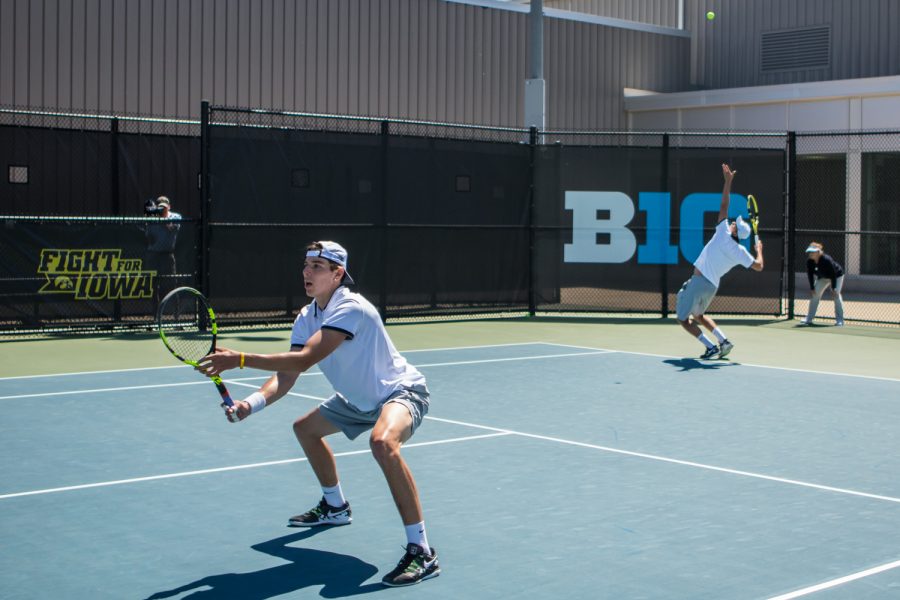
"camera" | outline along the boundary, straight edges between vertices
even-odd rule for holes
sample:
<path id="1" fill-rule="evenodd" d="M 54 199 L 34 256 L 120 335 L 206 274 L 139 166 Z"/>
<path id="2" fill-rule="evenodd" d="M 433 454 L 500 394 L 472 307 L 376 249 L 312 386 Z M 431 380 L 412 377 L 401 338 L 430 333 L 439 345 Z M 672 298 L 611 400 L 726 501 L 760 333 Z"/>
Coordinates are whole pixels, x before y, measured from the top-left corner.
<path id="1" fill-rule="evenodd" d="M 156 200 L 151 198 L 147 200 L 144 204 L 144 216 L 157 216 L 163 214 L 165 209 L 158 204 Z"/>

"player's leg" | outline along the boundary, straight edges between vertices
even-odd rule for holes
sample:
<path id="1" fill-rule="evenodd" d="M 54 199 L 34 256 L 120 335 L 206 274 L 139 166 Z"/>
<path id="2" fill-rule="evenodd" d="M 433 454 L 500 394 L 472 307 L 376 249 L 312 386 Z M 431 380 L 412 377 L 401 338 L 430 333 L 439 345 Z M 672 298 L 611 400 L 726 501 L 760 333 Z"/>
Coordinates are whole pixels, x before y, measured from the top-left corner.
<path id="1" fill-rule="evenodd" d="M 340 428 L 325 418 L 317 408 L 296 420 L 293 426 L 294 432 L 323 490 L 323 497 L 317 506 L 304 513 L 291 517 L 289 521 L 290 525 L 304 527 L 324 525 L 346 525 L 352 521 L 350 506 L 343 496 L 340 486 L 334 455 L 324 438 L 329 435 L 338 432 Z"/>
<path id="2" fill-rule="evenodd" d="M 830 280 L 822 278 L 817 278 L 812 291 L 808 313 L 805 321 L 807 324 L 811 324 L 816 314 L 819 303 L 825 291 L 830 285 Z"/>
<path id="3" fill-rule="evenodd" d="M 704 314 L 705 315 L 699 315 L 695 317 L 699 323 L 705 327 L 708 331 L 712 332 L 718 327 L 714 320 L 710 317 Z"/>
<path id="4" fill-rule="evenodd" d="M 417 489 L 412 474 L 400 453 L 401 445 L 412 435 L 412 417 L 407 407 L 401 403 L 389 402 L 383 408 L 380 416 L 373 429 L 370 439 L 370 447 L 375 458 L 384 474 L 398 510 L 405 526 L 422 521 L 422 512 Z"/>
<path id="5" fill-rule="evenodd" d="M 319 482 L 323 487 L 336 485 L 338 481 L 337 469 L 333 453 L 324 438 L 339 431 L 338 427 L 325 418 L 317 408 L 294 421 L 293 427 L 295 435 L 303 450 Z"/>
<path id="6" fill-rule="evenodd" d="M 678 321 L 682 328 L 690 334 L 695 338 L 702 334 L 702 331 L 698 325 L 697 325 L 692 316 L 689 315 L 688 319 Z"/>
<path id="7" fill-rule="evenodd" d="M 392 401 L 385 404 L 371 434 L 370 445 L 373 454 L 384 474 L 406 531 L 407 543 L 406 552 L 394 569 L 383 577 L 382 583 L 392 587 L 410 585 L 438 575 L 440 571 L 436 551 L 428 544 L 418 491 L 412 474 L 401 454 L 401 445 L 410 438 L 417 422 L 422 422 L 421 404 L 410 404 L 407 399 L 402 401 Z"/>
<path id="8" fill-rule="evenodd" d="M 685 283 L 677 294 L 676 309 L 676 316 L 682 328 L 703 344 L 706 350 L 700 357 L 705 359 L 715 357 L 719 351 L 718 346 L 711 341 L 703 332 L 697 324 L 702 319 L 706 309 L 714 296 L 716 288 L 704 278 L 695 274 Z"/>
<path id="9" fill-rule="evenodd" d="M 703 344 L 706 349 L 704 353 L 699 357 L 704 359 L 713 358 L 718 354 L 719 350 L 718 346 L 711 341 L 703 332 L 693 319 L 690 314 L 687 319 L 681 320 L 679 318 L 679 323 L 686 331 Z"/>
<path id="10" fill-rule="evenodd" d="M 844 309 L 842 295 L 842 290 L 844 279 L 843 275 L 836 279 L 836 286 L 832 290 L 835 306 L 836 326 L 843 326 L 844 322 Z"/>
<path id="11" fill-rule="evenodd" d="M 718 358 L 724 358 L 734 349 L 734 344 L 728 340 L 724 332 L 711 317 L 704 314 L 696 317 L 698 321 L 709 331 L 713 334 L 718 342 L 718 349 L 719 347 Z"/>

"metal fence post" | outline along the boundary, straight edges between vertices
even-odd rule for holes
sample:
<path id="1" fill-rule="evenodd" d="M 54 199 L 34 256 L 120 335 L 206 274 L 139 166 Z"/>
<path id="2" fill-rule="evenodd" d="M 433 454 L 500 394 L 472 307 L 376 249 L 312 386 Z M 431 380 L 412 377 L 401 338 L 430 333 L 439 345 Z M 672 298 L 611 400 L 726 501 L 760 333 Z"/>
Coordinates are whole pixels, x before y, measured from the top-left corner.
<path id="1" fill-rule="evenodd" d="M 110 190 L 113 213 L 118 216 L 122 216 L 119 181 L 118 146 L 119 118 L 113 117 L 110 121 Z"/>
<path id="2" fill-rule="evenodd" d="M 387 318 L 387 289 L 388 271 L 387 267 L 388 257 L 388 243 L 389 239 L 388 232 L 388 179 L 389 121 L 383 120 L 380 125 L 381 147 L 381 167 L 380 172 L 381 184 L 380 188 L 381 198 L 381 212 L 379 222 L 381 245 L 381 256 L 379 272 L 379 296 L 378 307 L 383 323 Z"/>
<path id="3" fill-rule="evenodd" d="M 528 291 L 528 308 L 529 316 L 535 316 L 536 310 L 534 268 L 535 270 L 535 236 L 534 217 L 536 189 L 536 171 L 535 162 L 538 134 L 537 128 L 533 126 L 529 129 L 530 160 L 529 165 L 529 205 L 527 219 L 527 224 L 529 240 L 527 279 Z"/>
<path id="4" fill-rule="evenodd" d="M 664 133 L 662 143 L 662 149 L 661 190 L 665 192 L 669 192 L 669 160 L 670 138 L 668 133 Z M 668 274 L 668 264 L 662 263 L 660 267 L 661 305 L 661 315 L 663 319 L 667 319 L 669 312 L 668 291 L 669 287 Z M 671 197 L 668 201 L 671 202 Z"/>
<path id="5" fill-rule="evenodd" d="M 198 271 L 195 275 L 195 281 L 199 281 L 200 290 L 205 296 L 209 297 L 209 213 L 211 201 L 210 194 L 209 151 L 210 137 L 209 133 L 210 111 L 210 103 L 204 99 L 201 103 L 201 139 L 200 143 L 201 151 L 200 202 L 200 229 L 198 233 L 197 254 L 197 267 Z"/>
<path id="6" fill-rule="evenodd" d="M 788 163 L 787 234 L 787 255 L 786 260 L 787 264 L 788 314 L 788 319 L 793 321 L 795 314 L 795 288 L 796 270 L 795 265 L 796 243 L 796 191 L 797 187 L 796 176 L 796 132 L 788 132 Z"/>
<path id="7" fill-rule="evenodd" d="M 119 122 L 118 118 L 114 117 L 110 119 L 110 177 L 109 181 L 110 187 L 110 193 L 113 212 L 116 216 L 122 216 L 120 197 L 118 159 L 118 140 Z M 121 299 L 117 298 L 114 302 L 113 309 L 113 319 L 116 324 L 120 324 L 122 320 L 122 312 Z"/>

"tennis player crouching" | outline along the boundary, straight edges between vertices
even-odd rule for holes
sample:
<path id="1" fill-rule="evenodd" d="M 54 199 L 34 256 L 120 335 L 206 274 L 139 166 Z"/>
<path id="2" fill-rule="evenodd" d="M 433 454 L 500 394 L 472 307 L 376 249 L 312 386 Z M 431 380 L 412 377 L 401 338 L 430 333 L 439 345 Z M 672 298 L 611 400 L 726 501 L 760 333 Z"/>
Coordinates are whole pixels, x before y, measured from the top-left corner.
<path id="1" fill-rule="evenodd" d="M 734 346 L 712 319 L 704 314 L 716 293 L 722 276 L 738 264 L 762 272 L 764 264 L 762 241 L 756 243 L 756 259 L 738 242 L 750 236 L 752 228 L 739 217 L 732 223 L 727 220 L 732 180 L 737 171 L 732 171 L 727 164 L 722 164 L 724 183 L 717 226 L 713 237 L 705 246 L 695 262 L 693 275 L 682 287 L 677 295 L 676 310 L 677 318 L 683 328 L 707 348 L 700 359 L 724 358 L 730 353 Z M 703 332 L 697 324 L 701 324 L 717 338 L 718 344 L 712 342 Z"/>
<path id="2" fill-rule="evenodd" d="M 351 510 L 340 486 L 334 455 L 324 438 L 341 431 L 351 440 L 371 428 L 370 448 L 384 474 L 406 530 L 407 540 L 406 553 L 395 568 L 381 580 L 386 586 L 406 586 L 437 576 L 440 571 L 435 549 L 428 544 L 418 492 L 411 472 L 400 453 L 401 445 L 411 437 L 428 411 L 429 395 L 423 375 L 399 354 L 387 334 L 376 308 L 362 296 L 349 290 L 346 285 L 354 283 L 347 269 L 348 253 L 341 245 L 328 240 L 308 245 L 304 263 L 303 278 L 306 294 L 314 300 L 301 310 L 293 325 L 290 352 L 274 354 L 248 354 L 222 348 L 200 361 L 201 368 L 210 376 L 230 369 L 249 367 L 276 372 L 258 390 L 226 412 L 236 411 L 241 420 L 283 397 L 302 373 L 317 364 L 337 393 L 294 423 L 294 431 L 322 488 L 323 496 L 319 504 L 307 512 L 290 518 L 289 525 L 303 527 L 351 524 Z"/>

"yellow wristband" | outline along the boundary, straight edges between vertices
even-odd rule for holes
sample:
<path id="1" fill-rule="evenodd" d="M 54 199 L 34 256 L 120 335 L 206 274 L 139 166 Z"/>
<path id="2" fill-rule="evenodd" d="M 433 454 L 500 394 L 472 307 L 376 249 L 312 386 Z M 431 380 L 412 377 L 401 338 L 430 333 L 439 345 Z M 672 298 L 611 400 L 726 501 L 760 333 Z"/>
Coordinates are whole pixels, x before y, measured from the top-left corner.
<path id="1" fill-rule="evenodd" d="M 242 351 L 242 353 L 240 353 L 240 363 L 239 368 L 242 369 L 244 368 L 245 362 L 245 355 Z"/>

